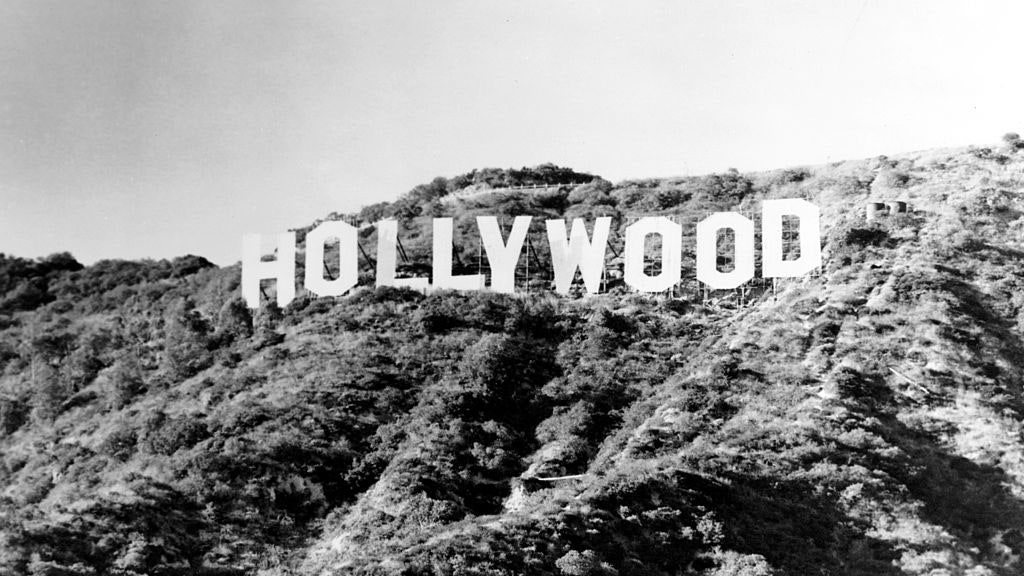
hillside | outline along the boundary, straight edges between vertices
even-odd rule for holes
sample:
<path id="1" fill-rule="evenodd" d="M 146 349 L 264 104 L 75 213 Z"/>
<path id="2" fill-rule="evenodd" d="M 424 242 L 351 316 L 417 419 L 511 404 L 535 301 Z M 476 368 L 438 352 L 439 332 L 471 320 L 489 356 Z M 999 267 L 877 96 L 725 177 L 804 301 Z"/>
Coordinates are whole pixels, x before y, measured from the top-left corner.
<path id="1" fill-rule="evenodd" d="M 518 171 L 484 170 L 418 187 L 394 203 L 369 206 L 359 215 L 329 215 L 367 223 L 385 215 L 403 219 L 404 273 L 429 271 L 429 216 L 453 215 L 464 241 L 457 262 L 468 271 L 481 267 L 470 215 L 535 215 L 535 261 L 546 259 L 539 218 L 613 216 L 619 232 L 636 216 L 662 214 L 691 219 L 714 210 L 754 211 L 762 198 L 805 198 L 821 207 L 825 261 L 820 274 L 771 284 L 756 282 L 748 294 L 701 292 L 690 274 L 674 297 L 637 295 L 610 280 L 607 293 L 590 297 L 556 298 L 541 270 L 519 280 L 525 295 L 372 289 L 372 264 L 361 258 L 365 285 L 342 299 L 299 297 L 284 310 L 268 304 L 253 315 L 239 299 L 239 267 L 216 268 L 197 256 L 157 262 L 104 261 L 84 268 L 67 253 L 36 261 L 0 256 L 0 575 L 138 574 L 739 575 L 1015 575 L 1024 572 L 1024 175 L 1022 142 L 1011 138 L 998 147 L 939 150 L 753 174 L 726 174 L 617 183 L 549 165 Z M 864 221 L 867 200 L 907 200 L 910 213 Z M 544 188 L 483 192 L 489 187 L 540 186 Z M 373 247 L 373 229 L 360 234 Z"/>

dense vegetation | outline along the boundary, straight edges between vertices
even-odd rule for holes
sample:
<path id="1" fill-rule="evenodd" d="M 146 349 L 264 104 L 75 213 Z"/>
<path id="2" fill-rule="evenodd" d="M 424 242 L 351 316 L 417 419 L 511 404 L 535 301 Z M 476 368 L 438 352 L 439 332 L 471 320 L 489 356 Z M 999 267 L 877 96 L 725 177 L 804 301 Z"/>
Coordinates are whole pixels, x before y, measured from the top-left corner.
<path id="1" fill-rule="evenodd" d="M 716 209 L 754 210 L 762 197 L 804 197 L 822 206 L 826 260 L 821 274 L 754 290 L 741 303 L 734 293 L 640 296 L 610 281 L 608 294 L 560 299 L 546 292 L 543 271 L 519 279 L 529 296 L 373 289 L 370 260 L 363 259 L 365 285 L 337 300 L 301 296 L 284 311 L 270 304 L 253 314 L 239 301 L 239 268 L 216 268 L 197 256 L 157 262 L 104 261 L 84 268 L 67 253 L 36 261 L 0 255 L 0 575 L 181 574 L 702 575 L 733 576 L 832 574 L 1009 575 L 1021 573 L 1024 550 L 1024 456 L 1022 376 L 1024 315 L 1024 157 L 1012 137 L 1002 148 L 941 151 L 782 171 L 612 183 L 549 165 L 517 171 L 484 170 L 418 187 L 394 203 L 371 206 L 353 220 L 400 216 L 409 273 L 429 271 L 429 233 L 424 216 L 454 215 L 465 238 L 472 238 L 472 215 L 613 216 L 618 231 L 637 215 L 662 214 L 691 218 Z M 909 199 L 912 213 L 868 223 L 861 217 L 866 199 Z M 547 189 L 503 192 L 439 201 L 456 190 L 481 185 L 552 184 Z M 484 266 L 469 240 L 457 263 L 468 270 Z M 538 226 L 534 249 L 522 262 L 544 263 L 543 233 Z"/>

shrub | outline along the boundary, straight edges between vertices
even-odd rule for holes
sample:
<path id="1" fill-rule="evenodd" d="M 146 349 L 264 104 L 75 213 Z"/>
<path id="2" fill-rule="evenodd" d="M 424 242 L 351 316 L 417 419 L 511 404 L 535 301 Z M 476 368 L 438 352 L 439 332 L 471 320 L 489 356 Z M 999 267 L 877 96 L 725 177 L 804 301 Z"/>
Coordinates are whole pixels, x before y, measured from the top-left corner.
<path id="1" fill-rule="evenodd" d="M 883 192 L 892 190 L 905 188 L 910 180 L 910 176 L 904 172 L 892 169 L 883 169 L 877 175 L 871 186 L 872 191 L 879 192 Z"/>
<path id="2" fill-rule="evenodd" d="M 179 278 L 189 276 L 207 268 L 215 267 L 215 265 L 202 257 L 193 255 L 187 255 L 173 259 L 171 262 L 171 273 L 172 277 Z"/>
<path id="3" fill-rule="evenodd" d="M 88 331 L 80 340 L 62 364 L 62 375 L 66 380 L 71 391 L 76 391 L 89 384 L 106 365 L 109 360 L 109 351 L 116 348 L 119 344 L 111 331 L 103 327 Z"/>
<path id="4" fill-rule="evenodd" d="M 110 456 L 122 461 L 126 461 L 134 454 L 137 441 L 137 434 L 135 430 L 126 426 L 118 429 L 113 432 L 105 438 L 99 447 L 99 451 Z"/>
<path id="5" fill-rule="evenodd" d="M 210 435 L 203 417 L 191 415 L 185 415 L 174 418 L 159 418 L 149 424 L 150 429 L 143 442 L 143 446 L 150 452 L 165 455 L 170 455 L 181 449 L 190 448 Z"/>
<path id="6" fill-rule="evenodd" d="M 195 308 L 191 299 L 186 298 L 173 307 L 169 315 L 166 332 L 164 356 L 164 366 L 172 377 L 179 379 L 189 378 L 213 364 L 213 358 L 209 348 L 209 338 L 210 328 L 207 322 Z"/>
<path id="7" fill-rule="evenodd" d="M 241 298 L 236 297 L 225 302 L 218 313 L 217 324 L 217 333 L 228 340 L 251 337 L 253 331 L 253 319 L 249 308 Z"/>
<path id="8" fill-rule="evenodd" d="M 0 433 L 5 434 L 12 434 L 27 422 L 29 413 L 29 406 L 19 398 L 11 396 L 0 396 Z"/>
<path id="9" fill-rule="evenodd" d="M 129 404 L 133 399 L 144 391 L 145 387 L 141 369 L 134 355 L 127 354 L 115 362 L 108 375 L 107 404 L 110 409 L 119 409 Z"/>
<path id="10" fill-rule="evenodd" d="M 611 183 L 602 179 L 597 179 L 589 183 L 574 188 L 569 194 L 567 199 L 570 204 L 589 204 L 593 205 L 602 204 L 606 204 L 614 206 L 616 202 L 615 198 L 609 195 L 612 188 Z"/>
<path id="11" fill-rule="evenodd" d="M 78 562 L 70 565 L 66 565 L 58 562 L 35 559 L 28 564 L 28 574 L 31 576 L 93 576 L 97 574 L 96 570 L 82 563 Z"/>
<path id="12" fill-rule="evenodd" d="M 53 296 L 48 291 L 46 279 L 37 277 L 23 280 L 12 290 L 8 291 L 0 301 L 0 311 L 9 312 L 34 309 L 53 300 Z"/>
<path id="13" fill-rule="evenodd" d="M 813 174 L 806 168 L 793 168 L 791 169 L 786 169 L 774 174 L 770 181 L 771 184 L 776 185 L 783 185 L 791 183 L 797 183 L 802 182 L 810 177 Z"/>
<path id="14" fill-rule="evenodd" d="M 70 394 L 58 377 L 57 371 L 46 363 L 34 368 L 33 389 L 30 402 L 33 417 L 40 422 L 51 422 L 61 411 L 61 407 L 68 398 Z"/>
<path id="15" fill-rule="evenodd" d="M 888 233 L 884 230 L 877 228 L 850 228 L 843 237 L 843 244 L 853 246 L 880 246 L 886 243 L 889 238 Z"/>
<path id="16" fill-rule="evenodd" d="M 771 576 L 776 574 L 763 556 L 756 554 L 743 554 L 732 551 L 725 551 L 715 555 L 719 565 L 713 571 L 709 572 L 709 576 Z"/>
<path id="17" fill-rule="evenodd" d="M 732 204 L 738 203 L 754 191 L 753 182 L 733 168 L 724 173 L 708 175 L 700 179 L 697 185 L 697 191 L 699 196 L 706 200 L 714 202 L 722 202 Z"/>
<path id="18" fill-rule="evenodd" d="M 284 335 L 278 332 L 277 328 L 284 318 L 283 312 L 276 302 L 270 302 L 259 309 L 254 319 L 254 347 L 258 349 L 278 344 L 284 340 Z"/>
<path id="19" fill-rule="evenodd" d="M 555 563 L 561 574 L 568 576 L 611 576 L 619 573 L 611 565 L 606 562 L 601 561 L 597 555 L 593 550 L 585 550 L 583 553 L 573 550 L 558 559 Z"/>
<path id="20" fill-rule="evenodd" d="M 358 214 L 359 221 L 365 223 L 373 223 L 385 218 L 388 212 L 388 202 L 378 202 L 380 203 L 371 204 L 363 207 Z"/>

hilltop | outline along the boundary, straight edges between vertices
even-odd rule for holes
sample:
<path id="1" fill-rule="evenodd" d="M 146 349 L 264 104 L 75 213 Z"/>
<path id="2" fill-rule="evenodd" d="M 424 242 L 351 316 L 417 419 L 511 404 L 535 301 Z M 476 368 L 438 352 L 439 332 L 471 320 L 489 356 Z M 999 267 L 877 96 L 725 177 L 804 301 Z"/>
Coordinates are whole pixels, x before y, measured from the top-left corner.
<path id="1" fill-rule="evenodd" d="M 825 257 L 819 275 L 755 286 L 741 301 L 734 292 L 705 294 L 690 284 L 672 296 L 632 294 L 612 281 L 603 295 L 568 299 L 549 294 L 543 277 L 521 276 L 529 295 L 373 289 L 371 263 L 361 258 L 365 285 L 346 297 L 318 299 L 302 294 L 284 310 L 270 304 L 253 313 L 240 301 L 238 266 L 219 268 L 196 256 L 167 261 L 104 261 L 84 268 L 66 253 L 39 260 L 0 258 L 0 574 L 95 574 L 792 575 L 820 574 L 1013 575 L 1024 570 L 1024 381 L 1024 151 L 1013 137 L 996 147 L 929 151 L 750 174 L 737 172 L 617 183 L 550 165 L 524 170 L 482 170 L 420 186 L 395 202 L 368 206 L 359 214 L 326 216 L 366 223 L 388 215 L 401 219 L 407 274 L 429 270 L 429 216 L 454 216 L 458 225 L 476 214 L 614 218 L 618 230 L 640 215 L 696 216 L 717 210 L 753 211 L 763 198 L 803 197 L 821 207 Z M 910 212 L 865 221 L 868 200 L 906 200 Z M 481 265 L 467 224 L 457 264 L 471 270 Z M 372 246 L 373 228 L 363 227 L 360 237 Z"/>

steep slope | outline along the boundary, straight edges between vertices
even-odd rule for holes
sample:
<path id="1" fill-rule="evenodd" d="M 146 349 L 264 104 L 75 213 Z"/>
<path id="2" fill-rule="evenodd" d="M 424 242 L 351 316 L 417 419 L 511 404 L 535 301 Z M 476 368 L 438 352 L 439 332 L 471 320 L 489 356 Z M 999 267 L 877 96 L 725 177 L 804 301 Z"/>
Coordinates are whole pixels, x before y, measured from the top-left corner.
<path id="1" fill-rule="evenodd" d="M 734 293 L 702 295 L 689 279 L 681 298 L 630 294 L 612 281 L 609 294 L 573 300 L 541 293 L 513 296 L 362 288 L 340 300 L 301 297 L 284 311 L 267 306 L 252 318 L 238 300 L 238 268 L 214 269 L 194 259 L 169 263 L 105 263 L 80 270 L 67 256 L 37 263 L 8 258 L 0 341 L 0 452 L 0 573 L 619 574 L 1019 574 L 1024 535 L 1024 446 L 1021 393 L 1024 160 L 1013 141 L 1003 149 L 942 150 L 793 170 L 613 184 L 581 177 L 562 187 L 440 200 L 475 180 L 437 181 L 371 213 L 403 215 L 409 272 L 420 270 L 428 236 L 418 215 L 614 216 L 619 230 L 638 214 L 696 215 L 729 207 L 750 212 L 765 197 L 804 197 L 822 207 L 826 261 L 820 274 L 771 286 L 758 284 L 739 307 Z M 867 199 L 907 200 L 910 214 L 864 222 Z M 467 270 L 479 265 L 469 241 L 460 256 Z"/>

